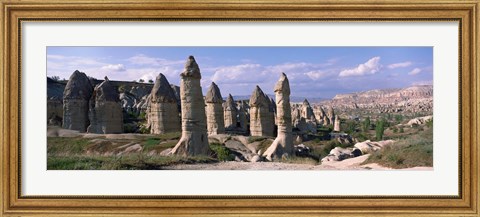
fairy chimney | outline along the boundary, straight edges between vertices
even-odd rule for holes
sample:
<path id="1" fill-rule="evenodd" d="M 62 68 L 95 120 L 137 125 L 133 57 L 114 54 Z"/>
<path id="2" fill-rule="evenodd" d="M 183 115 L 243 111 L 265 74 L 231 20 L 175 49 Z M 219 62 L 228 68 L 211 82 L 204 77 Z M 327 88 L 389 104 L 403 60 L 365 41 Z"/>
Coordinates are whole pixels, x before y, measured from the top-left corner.
<path id="1" fill-rule="evenodd" d="M 274 121 L 272 116 L 272 112 L 270 110 L 270 101 L 266 95 L 263 92 L 258 85 L 257 85 L 250 98 L 249 107 L 250 105 L 250 132 L 252 136 L 273 136 L 274 132 Z"/>
<path id="2" fill-rule="evenodd" d="M 77 130 L 80 132 L 86 132 L 87 128 L 89 124 L 88 112 L 89 108 L 89 101 L 92 95 L 93 89 L 88 78 L 85 73 L 79 72 L 77 69 L 70 77 L 65 87 L 63 94 L 63 121 L 62 125 L 64 129 Z"/>
<path id="3" fill-rule="evenodd" d="M 283 72 L 281 76 L 274 88 L 275 95 L 276 101 L 276 120 L 278 126 L 277 137 L 269 148 L 265 151 L 263 155 L 270 161 L 275 158 L 280 158 L 284 156 L 289 156 L 293 155 L 293 146 L 292 125 L 292 121 L 290 101 L 290 91 L 289 82 L 287 77 Z"/>
<path id="4" fill-rule="evenodd" d="M 205 97 L 206 107 L 207 125 L 207 129 L 208 135 L 212 135 L 223 134 L 225 133 L 224 116 L 223 103 L 223 99 L 220 91 L 217 85 L 213 81 Z"/>
<path id="5" fill-rule="evenodd" d="M 88 133 L 108 134 L 115 133 L 123 133 L 123 114 L 120 102 L 119 95 L 106 76 L 104 81 L 95 87 L 90 101 L 89 115 L 90 125 L 87 130 Z"/>
<path id="6" fill-rule="evenodd" d="M 180 123 L 180 119 L 178 113 L 178 108 L 177 99 L 174 91 L 168 81 L 164 75 L 160 73 L 156 78 L 154 85 L 150 94 L 147 112 L 147 119 L 151 134 L 161 134 L 171 132 L 177 132 L 181 130 Z"/>
<path id="7" fill-rule="evenodd" d="M 189 56 L 185 66 L 184 71 L 180 74 L 181 78 L 180 85 L 181 109 L 182 119 L 182 136 L 176 146 L 171 150 L 170 154 L 185 156 L 208 155 L 211 151 L 208 144 L 208 140 L 206 122 L 205 104 L 200 83 L 201 77 L 200 69 L 193 56 Z"/>
<path id="8" fill-rule="evenodd" d="M 234 100 L 231 94 L 230 93 L 225 103 L 224 104 L 224 118 L 225 128 L 229 130 L 232 130 L 236 128 L 237 126 L 237 116 L 238 112 L 235 101 Z"/>

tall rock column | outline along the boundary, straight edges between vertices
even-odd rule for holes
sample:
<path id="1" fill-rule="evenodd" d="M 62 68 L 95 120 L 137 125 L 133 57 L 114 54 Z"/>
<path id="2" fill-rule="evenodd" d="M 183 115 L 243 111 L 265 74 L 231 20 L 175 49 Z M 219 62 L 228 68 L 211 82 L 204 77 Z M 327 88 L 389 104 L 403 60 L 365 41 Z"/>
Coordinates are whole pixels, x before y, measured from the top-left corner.
<path id="1" fill-rule="evenodd" d="M 229 130 L 234 130 L 237 126 L 237 116 L 238 112 L 237 109 L 236 104 L 231 94 L 230 93 L 224 105 L 224 116 L 225 128 Z"/>
<path id="2" fill-rule="evenodd" d="M 150 134 L 161 134 L 169 132 L 177 132 L 181 130 L 180 124 L 180 120 L 178 114 L 178 106 L 176 97 L 174 91 L 168 81 L 164 75 L 160 73 L 156 78 L 155 83 L 150 94 L 149 99 L 150 100 L 148 109 L 147 110 L 147 117 L 150 128 Z"/>
<path id="3" fill-rule="evenodd" d="M 270 101 L 268 98 L 260 88 L 261 87 L 257 86 L 256 87 L 252 94 L 250 98 L 250 130 L 251 136 L 273 136 L 274 132 L 273 133 L 274 127 L 274 119 L 269 117 L 273 114 L 270 111 Z"/>
<path id="4" fill-rule="evenodd" d="M 249 120 L 247 108 L 247 104 L 242 101 L 239 103 L 238 110 L 238 120 L 240 127 L 240 128 L 243 132 L 247 132 L 248 130 L 248 120 Z"/>
<path id="5" fill-rule="evenodd" d="M 334 122 L 334 127 L 333 131 L 338 132 L 340 131 L 340 119 L 338 115 L 336 115 L 334 119 L 335 119 Z"/>
<path id="6" fill-rule="evenodd" d="M 88 133 L 108 134 L 111 133 L 123 133 L 123 113 L 120 102 L 119 95 L 106 76 L 104 81 L 95 87 L 90 103 L 89 115 L 90 125 L 87 130 Z"/>
<path id="7" fill-rule="evenodd" d="M 207 129 L 208 135 L 212 135 L 223 134 L 225 133 L 224 114 L 223 107 L 223 99 L 220 91 L 217 85 L 213 81 L 205 97 L 206 107 L 207 125 Z"/>
<path id="8" fill-rule="evenodd" d="M 263 155 L 270 161 L 274 158 L 278 158 L 287 155 L 293 155 L 293 149 L 292 122 L 290 99 L 290 90 L 289 83 L 288 79 L 283 72 L 281 76 L 275 86 L 274 90 L 276 97 L 276 118 L 278 126 L 278 131 L 277 136 L 271 146 L 267 149 Z"/>
<path id="9" fill-rule="evenodd" d="M 205 104 L 200 83 L 201 75 L 200 70 L 193 56 L 190 55 L 185 65 L 184 71 L 180 74 L 181 78 L 180 85 L 181 111 L 182 115 L 182 136 L 179 141 L 169 154 L 172 154 L 184 156 L 207 155 L 211 152 L 208 143 L 205 108 Z"/>
<path id="10" fill-rule="evenodd" d="M 327 115 L 326 115 L 328 119 L 328 124 L 330 124 L 334 125 L 335 114 L 334 110 L 332 106 L 329 106 L 327 111 Z"/>
<path id="11" fill-rule="evenodd" d="M 87 76 L 83 73 L 76 70 L 70 77 L 68 81 L 64 90 L 63 97 L 63 128 L 73 130 L 77 130 L 81 132 L 86 132 L 89 122 L 88 114 L 89 108 L 89 101 L 91 97 L 93 90 L 92 86 Z"/>

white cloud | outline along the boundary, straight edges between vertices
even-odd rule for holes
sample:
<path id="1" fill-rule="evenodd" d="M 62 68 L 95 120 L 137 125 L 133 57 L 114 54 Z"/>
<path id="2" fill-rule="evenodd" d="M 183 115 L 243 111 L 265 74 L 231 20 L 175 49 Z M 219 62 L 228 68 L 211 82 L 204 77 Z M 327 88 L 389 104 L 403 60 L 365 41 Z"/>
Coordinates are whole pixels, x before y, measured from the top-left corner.
<path id="1" fill-rule="evenodd" d="M 415 68 L 407 74 L 411 75 L 415 75 L 420 73 L 421 72 L 423 71 L 419 68 Z"/>
<path id="2" fill-rule="evenodd" d="M 242 65 L 237 65 L 222 67 L 217 68 L 211 78 L 211 80 L 217 83 L 243 83 L 258 82 L 262 80 L 265 76 L 264 67 L 259 64 L 240 64 Z"/>
<path id="3" fill-rule="evenodd" d="M 387 66 L 390 69 L 400 68 L 407 67 L 413 64 L 411 63 L 413 62 L 408 61 L 407 62 L 403 62 L 391 64 Z"/>
<path id="4" fill-rule="evenodd" d="M 136 55 L 131 57 L 126 60 L 130 62 L 131 63 L 137 65 L 143 65 L 160 66 L 173 65 L 180 64 L 184 64 L 185 62 L 185 60 L 169 60 L 161 58 L 156 58 L 152 57 L 142 54 L 138 54 Z"/>
<path id="5" fill-rule="evenodd" d="M 325 77 L 326 75 L 327 74 L 323 71 L 318 70 L 316 71 L 310 71 L 303 74 L 305 75 L 312 79 L 313 80 L 317 80 Z"/>
<path id="6" fill-rule="evenodd" d="M 374 74 L 378 72 L 381 67 L 380 61 L 380 57 L 377 56 L 370 59 L 366 62 L 362 64 L 359 64 L 357 67 L 349 69 L 344 70 L 339 73 L 339 77 L 357 76 L 361 76 L 370 74 Z"/>
<path id="7" fill-rule="evenodd" d="M 103 66 L 101 69 L 109 71 L 125 71 L 126 69 L 124 65 L 122 64 L 108 64 L 110 65 Z"/>

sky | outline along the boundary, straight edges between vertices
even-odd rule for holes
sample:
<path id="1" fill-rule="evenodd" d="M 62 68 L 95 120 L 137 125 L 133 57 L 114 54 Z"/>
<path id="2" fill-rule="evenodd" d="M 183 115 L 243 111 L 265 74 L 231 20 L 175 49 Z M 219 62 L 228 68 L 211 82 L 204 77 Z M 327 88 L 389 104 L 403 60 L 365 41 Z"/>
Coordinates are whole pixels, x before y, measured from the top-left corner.
<path id="1" fill-rule="evenodd" d="M 250 95 L 258 84 L 266 94 L 273 94 L 273 87 L 283 71 L 290 81 L 291 96 L 314 98 L 331 98 L 338 94 L 386 88 L 401 88 L 416 85 L 433 84 L 433 47 L 47 47 L 47 76 L 58 76 L 67 80 L 76 69 L 94 78 L 103 79 L 106 75 L 111 80 L 133 81 L 154 79 L 159 73 L 163 73 L 171 84 L 179 85 L 181 73 L 188 56 L 193 55 L 198 63 L 202 76 L 201 83 L 204 95 L 213 81 L 219 86 L 222 96 L 235 95 Z"/>

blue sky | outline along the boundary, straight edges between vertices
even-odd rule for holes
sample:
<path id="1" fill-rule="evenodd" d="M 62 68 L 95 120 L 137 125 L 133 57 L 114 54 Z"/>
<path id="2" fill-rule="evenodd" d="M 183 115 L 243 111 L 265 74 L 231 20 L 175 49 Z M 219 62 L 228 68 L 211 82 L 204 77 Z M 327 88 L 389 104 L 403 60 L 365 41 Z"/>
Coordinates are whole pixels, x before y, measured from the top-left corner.
<path id="1" fill-rule="evenodd" d="M 111 80 L 121 80 L 130 81 L 142 79 L 146 80 L 154 80 L 159 73 L 163 73 L 171 83 L 178 85 L 185 61 L 189 55 L 194 55 L 202 73 L 202 86 L 204 93 L 213 80 L 219 87 L 223 96 L 231 95 L 250 95 L 256 85 L 260 86 L 265 93 L 273 94 L 273 87 L 281 72 L 285 72 L 290 80 L 291 96 L 331 98 L 337 94 L 376 89 L 405 87 L 422 84 L 432 84 L 433 78 L 433 47 L 428 47 L 47 47 L 47 76 L 57 76 L 68 79 L 71 74 L 76 70 L 84 72 L 90 76 L 101 79 L 106 76 Z"/>

